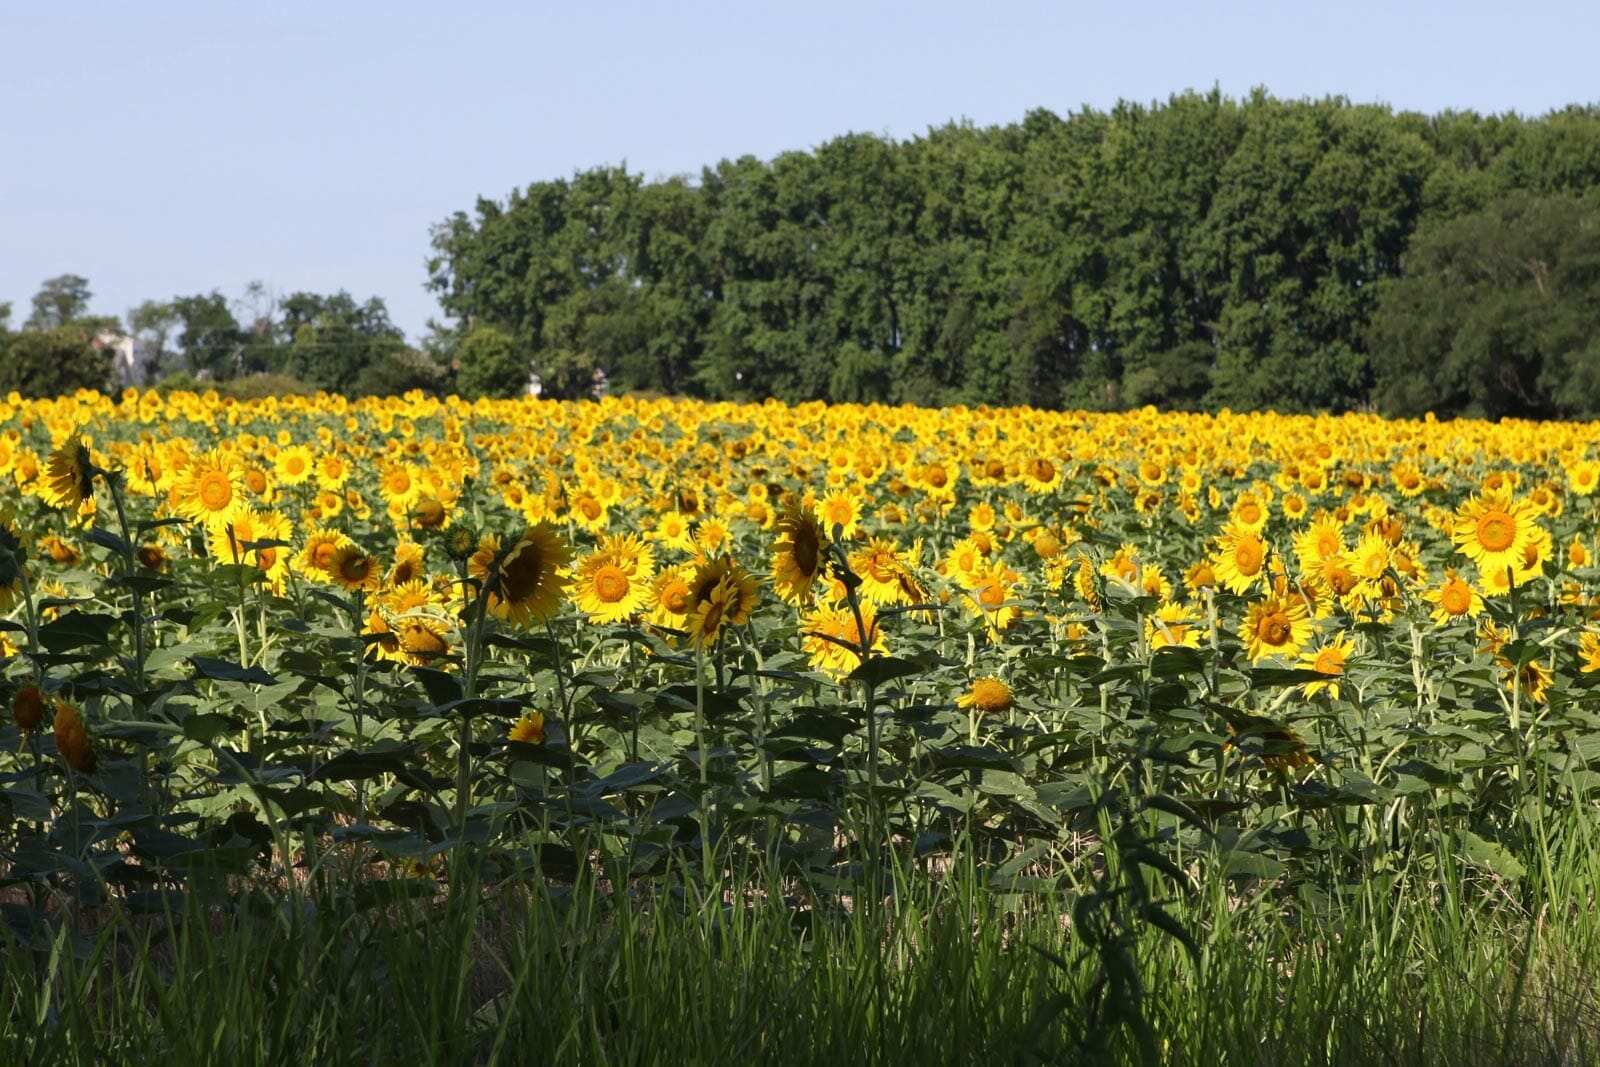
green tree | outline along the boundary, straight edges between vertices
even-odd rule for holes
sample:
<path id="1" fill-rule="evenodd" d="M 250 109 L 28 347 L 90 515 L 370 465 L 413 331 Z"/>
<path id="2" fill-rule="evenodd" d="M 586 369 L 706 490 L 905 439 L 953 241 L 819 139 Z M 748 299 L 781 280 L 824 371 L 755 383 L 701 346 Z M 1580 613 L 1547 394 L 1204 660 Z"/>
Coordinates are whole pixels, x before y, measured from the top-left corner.
<path id="1" fill-rule="evenodd" d="M 66 325 L 86 316 L 92 295 L 87 278 L 73 274 L 64 274 L 45 280 L 32 299 L 32 313 L 25 324 L 27 328 L 43 330 Z"/>
<path id="2" fill-rule="evenodd" d="M 509 332 L 493 326 L 480 326 L 468 333 L 460 342 L 455 351 L 455 389 L 459 395 L 471 398 L 486 396 L 498 398 L 510 398 L 527 394 L 532 362 L 519 348 L 516 338 Z"/>
<path id="3" fill-rule="evenodd" d="M 268 328 L 276 349 L 265 362 L 270 370 L 299 380 L 312 388 L 351 395 L 369 391 L 408 363 L 400 354 L 405 350 L 404 335 L 389 319 L 384 301 L 375 297 L 358 304 L 345 290 L 331 295 L 297 292 L 279 302 L 279 319 Z"/>
<path id="4" fill-rule="evenodd" d="M 4 345 L 4 358 L 0 360 L 0 393 L 14 390 L 27 397 L 43 397 L 69 394 L 79 389 L 108 390 L 113 364 L 112 352 L 96 345 L 92 331 L 76 324 L 24 330 L 0 338 Z"/>
<path id="5" fill-rule="evenodd" d="M 173 298 L 171 304 L 178 321 L 177 345 L 186 372 L 198 379 L 223 380 L 239 375 L 244 365 L 244 351 L 254 340 L 240 325 L 222 294 L 214 290 L 210 293 Z"/>
<path id="6" fill-rule="evenodd" d="M 1600 252 L 1600 197 L 1544 196 L 1517 191 L 1475 214 L 1430 226 L 1419 233 L 1406 259 L 1406 275 L 1384 285 L 1369 340 L 1380 367 L 1375 393 L 1378 409 L 1395 416 L 1420 414 L 1539 417 L 1600 415 Z"/>
<path id="7" fill-rule="evenodd" d="M 127 328 L 136 343 L 144 347 L 149 354 L 149 361 L 146 365 L 146 374 L 152 381 L 164 371 L 176 356 L 170 346 L 183 322 L 175 303 L 171 301 L 146 300 L 127 313 Z"/>

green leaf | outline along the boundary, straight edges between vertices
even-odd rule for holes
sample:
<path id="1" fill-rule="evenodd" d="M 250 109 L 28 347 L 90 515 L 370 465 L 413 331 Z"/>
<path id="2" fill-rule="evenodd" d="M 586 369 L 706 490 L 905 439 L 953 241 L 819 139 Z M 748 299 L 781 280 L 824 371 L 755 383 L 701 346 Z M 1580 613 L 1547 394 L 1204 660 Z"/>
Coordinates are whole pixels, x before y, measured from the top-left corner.
<path id="1" fill-rule="evenodd" d="M 269 686 L 277 684 L 276 678 L 258 666 L 244 667 L 239 664 L 209 657 L 191 656 L 188 660 L 195 668 L 199 676 L 218 681 L 239 682 Z"/>
<path id="2" fill-rule="evenodd" d="M 111 614 L 99 614 L 75 611 L 64 615 L 40 627 L 38 635 L 40 645 L 49 652 L 58 654 L 81 648 L 107 645 L 109 634 L 118 622 Z"/>

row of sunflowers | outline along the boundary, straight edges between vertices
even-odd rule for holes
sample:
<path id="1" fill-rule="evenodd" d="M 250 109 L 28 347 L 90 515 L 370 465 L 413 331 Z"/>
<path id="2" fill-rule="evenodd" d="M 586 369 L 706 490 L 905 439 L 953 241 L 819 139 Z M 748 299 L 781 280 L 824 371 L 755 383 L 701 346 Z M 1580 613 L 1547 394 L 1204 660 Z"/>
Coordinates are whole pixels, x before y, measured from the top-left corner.
<path id="1" fill-rule="evenodd" d="M 0 477 L 11 489 L 0 533 L 0 654 L 11 719 L 0 769 L 12 826 L 0 833 L 15 882 L 69 878 L 80 893 L 149 891 L 208 849 L 253 872 L 336 841 L 357 841 L 421 865 L 462 840 L 505 850 L 529 833 L 664 866 L 687 851 L 759 846 L 820 869 L 843 862 L 866 836 L 921 853 L 986 839 L 1010 858 L 1081 829 L 1090 796 L 1131 766 L 1194 813 L 1169 839 L 1232 869 L 1279 876 L 1308 848 L 1366 826 L 1364 849 L 1384 846 L 1361 809 L 1430 810 L 1473 797 L 1475 856 L 1514 854 L 1532 765 L 1551 803 L 1587 802 L 1597 781 L 1590 676 L 1600 670 L 1593 426 L 1298 417 L 717 404 L 621 397 L 592 402 L 299 398 L 239 403 L 212 394 L 132 392 L 0 403 Z M 1292 812 L 1309 823 L 1293 842 L 1247 832 Z"/>

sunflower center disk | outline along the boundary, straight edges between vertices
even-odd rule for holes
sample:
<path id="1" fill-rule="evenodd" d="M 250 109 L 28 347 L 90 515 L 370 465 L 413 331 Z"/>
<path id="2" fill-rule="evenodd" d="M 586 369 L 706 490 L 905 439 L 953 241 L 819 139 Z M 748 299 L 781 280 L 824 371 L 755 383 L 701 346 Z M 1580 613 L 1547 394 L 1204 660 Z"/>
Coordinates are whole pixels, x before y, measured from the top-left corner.
<path id="1" fill-rule="evenodd" d="M 1479 520 L 1477 528 L 1478 539 L 1485 549 L 1494 552 L 1500 552 L 1507 549 L 1513 544 L 1515 537 L 1515 523 L 1509 515 L 1501 511 L 1490 511 Z"/>

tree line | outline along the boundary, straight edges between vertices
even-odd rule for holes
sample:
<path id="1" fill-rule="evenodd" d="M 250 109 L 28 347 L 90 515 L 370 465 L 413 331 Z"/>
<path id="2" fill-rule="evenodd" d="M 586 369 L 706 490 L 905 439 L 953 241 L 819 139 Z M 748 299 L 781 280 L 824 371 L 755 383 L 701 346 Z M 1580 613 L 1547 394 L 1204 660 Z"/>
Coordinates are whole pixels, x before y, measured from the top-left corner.
<path id="1" fill-rule="evenodd" d="M 1397 414 L 1574 416 L 1600 414 L 1600 198 L 1600 108 L 1578 105 L 1537 118 L 1454 112 L 1428 116 L 1342 100 L 1279 100 L 1260 90 L 1244 99 L 1197 93 L 1060 117 L 1042 109 L 1000 128 L 951 124 L 902 142 L 856 133 L 771 159 L 724 160 L 691 177 L 649 181 L 620 167 L 600 167 L 484 200 L 435 227 L 429 279 L 461 342 L 491 347 L 557 395 L 584 395 L 600 377 L 613 389 L 752 399 L 1018 404 L 1048 407 L 1324 410 L 1373 409 Z"/>
<path id="2" fill-rule="evenodd" d="M 390 321 L 382 299 L 308 293 L 279 297 L 258 286 L 231 301 L 217 292 L 146 302 L 120 322 L 88 314 L 88 281 L 73 274 L 46 281 L 21 329 L 0 304 L 0 389 L 54 389 L 73 366 L 73 385 L 105 382 L 110 362 L 92 338 L 107 328 L 133 336 L 153 356 L 148 375 L 177 383 L 247 379 L 275 388 L 516 395 L 534 378 L 546 394 L 578 398 L 602 389 L 720 398 L 1117 408 L 1375 410 L 1394 415 L 1600 416 L 1600 107 L 1574 106 L 1536 118 L 1451 111 L 1429 116 L 1335 98 L 1281 101 L 1262 90 L 1237 100 L 1215 91 L 1059 116 L 1041 109 L 1008 126 L 945 125 L 904 141 L 853 133 L 767 161 L 748 156 L 659 181 L 606 165 L 482 200 L 433 227 L 427 278 L 446 318 L 413 348 Z"/>
<path id="3" fill-rule="evenodd" d="M 349 394 L 390 394 L 415 389 L 441 393 L 452 383 L 449 368 L 438 354 L 410 348 L 379 297 L 358 302 L 346 292 L 275 294 L 259 282 L 231 301 L 219 291 L 146 301 L 128 312 L 125 320 L 92 313 L 90 281 L 69 273 L 45 280 L 32 299 L 32 312 L 18 330 L 11 327 L 11 305 L 0 302 L 0 391 L 16 390 L 27 395 L 47 395 L 80 388 L 105 389 L 121 384 L 202 387 L 204 383 L 248 382 L 253 393 L 323 390 Z M 119 341 L 133 358 L 127 368 L 115 365 Z"/>

